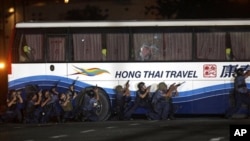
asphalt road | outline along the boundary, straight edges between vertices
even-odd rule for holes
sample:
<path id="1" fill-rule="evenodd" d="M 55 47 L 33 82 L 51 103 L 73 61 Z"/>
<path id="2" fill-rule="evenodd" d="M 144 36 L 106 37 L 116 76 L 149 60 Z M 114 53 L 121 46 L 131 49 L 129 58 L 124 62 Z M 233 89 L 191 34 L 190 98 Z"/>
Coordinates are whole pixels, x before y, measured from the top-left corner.
<path id="1" fill-rule="evenodd" d="M 235 124 L 239 125 L 244 124 L 250 125 L 250 119 L 235 119 L 211 118 L 179 118 L 175 120 L 159 121 L 151 121 L 142 119 L 129 121 L 114 121 L 92 122 L 72 122 L 61 124 L 52 123 L 50 124 L 12 124 L 8 123 L 0 124 L 0 141 L 229 141 L 229 126 Z"/>

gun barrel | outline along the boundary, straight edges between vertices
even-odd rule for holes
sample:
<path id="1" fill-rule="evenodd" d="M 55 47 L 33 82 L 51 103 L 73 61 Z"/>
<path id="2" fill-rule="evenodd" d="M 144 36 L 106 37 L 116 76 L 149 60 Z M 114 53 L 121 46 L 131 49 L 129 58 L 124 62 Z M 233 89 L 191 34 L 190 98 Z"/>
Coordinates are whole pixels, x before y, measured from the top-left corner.
<path id="1" fill-rule="evenodd" d="M 184 81 L 176 85 L 178 87 L 182 85 L 182 84 L 186 82 Z"/>
<path id="2" fill-rule="evenodd" d="M 75 84 L 79 77 L 77 77 L 72 83 L 72 85 L 76 85 Z"/>

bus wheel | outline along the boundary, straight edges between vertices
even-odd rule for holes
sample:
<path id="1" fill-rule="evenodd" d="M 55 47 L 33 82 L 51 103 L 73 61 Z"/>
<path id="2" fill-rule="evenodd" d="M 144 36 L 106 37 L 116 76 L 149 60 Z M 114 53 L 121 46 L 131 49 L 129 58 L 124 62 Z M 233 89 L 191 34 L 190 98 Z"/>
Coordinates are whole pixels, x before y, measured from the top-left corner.
<path id="1" fill-rule="evenodd" d="M 97 107 L 97 115 L 99 116 L 99 120 L 102 121 L 108 120 L 111 114 L 111 110 L 110 106 L 111 107 L 109 99 L 105 91 L 104 90 L 99 88 L 99 99 Z"/>
<path id="2" fill-rule="evenodd" d="M 108 95 L 103 89 L 98 87 L 99 91 L 98 89 L 99 95 L 99 99 L 97 107 L 97 114 L 99 118 L 99 121 L 103 121 L 108 120 L 111 115 L 111 106 Z M 81 107 L 83 104 L 84 106 L 84 96 L 88 90 L 94 89 L 94 87 L 86 87 L 88 88 L 84 88 L 80 94 L 76 97 L 77 105 Z"/>

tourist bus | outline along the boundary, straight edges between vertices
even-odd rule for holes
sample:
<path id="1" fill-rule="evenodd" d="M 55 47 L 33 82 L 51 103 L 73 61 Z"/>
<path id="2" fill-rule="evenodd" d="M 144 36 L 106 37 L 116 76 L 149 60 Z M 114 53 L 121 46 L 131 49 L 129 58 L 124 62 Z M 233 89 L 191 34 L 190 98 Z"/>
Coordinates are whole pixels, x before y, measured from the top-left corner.
<path id="1" fill-rule="evenodd" d="M 179 107 L 176 113 L 182 115 L 219 115 L 224 114 L 228 107 L 234 103 L 230 100 L 234 79 L 233 75 L 235 69 L 240 68 L 246 70 L 250 70 L 250 20 L 167 20 L 165 21 L 94 21 L 72 22 L 23 22 L 16 24 L 10 52 L 11 52 L 11 65 L 8 77 L 8 85 L 9 89 L 20 89 L 24 90 L 23 95 L 25 98 L 25 91 L 33 85 L 37 86 L 41 89 L 47 89 L 57 85 L 57 89 L 60 93 L 66 91 L 71 84 L 74 83 L 76 91 L 80 93 L 89 88 L 98 87 L 100 97 L 98 114 L 101 120 L 108 120 L 112 114 L 115 102 L 115 88 L 118 84 L 124 86 L 129 79 L 131 97 L 134 100 L 138 82 L 145 82 L 146 86 L 150 86 L 150 92 L 153 93 L 157 88 L 157 84 L 164 81 L 168 86 L 174 83 L 183 83 L 178 88 L 179 95 L 173 98 L 173 103 Z M 143 109 L 138 109 L 134 114 L 143 114 Z M 247 79 L 247 84 L 249 87 L 249 79 Z"/>

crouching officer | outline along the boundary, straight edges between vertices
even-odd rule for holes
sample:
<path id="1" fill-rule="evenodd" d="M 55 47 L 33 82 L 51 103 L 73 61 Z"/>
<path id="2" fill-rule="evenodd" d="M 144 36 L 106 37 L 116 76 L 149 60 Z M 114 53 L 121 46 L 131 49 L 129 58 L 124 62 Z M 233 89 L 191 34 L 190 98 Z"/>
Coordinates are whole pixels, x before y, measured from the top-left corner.
<path id="1" fill-rule="evenodd" d="M 126 85 L 125 83 L 125 88 L 124 88 L 120 85 L 116 86 L 115 91 L 116 89 L 116 103 L 115 110 L 117 115 L 116 115 L 118 120 L 123 120 L 124 118 L 124 113 L 128 110 L 131 105 L 131 99 L 129 87 L 129 81 L 127 81 Z"/>
<path id="2" fill-rule="evenodd" d="M 173 107 L 172 106 L 172 97 L 174 92 L 177 92 L 177 86 L 174 84 L 171 85 L 169 89 L 168 89 L 167 85 L 163 82 L 162 82 L 158 84 L 158 88 L 153 97 L 152 98 L 152 105 L 154 109 L 154 110 L 157 114 L 156 118 L 158 119 L 156 120 L 164 120 L 168 119 L 168 117 L 172 114 L 171 112 Z"/>
<path id="3" fill-rule="evenodd" d="M 246 79 L 249 75 L 250 77 L 250 70 L 249 70 L 246 72 L 244 72 L 244 69 L 240 68 L 235 71 L 236 75 L 234 80 L 234 84 L 235 100 L 235 106 L 229 109 L 227 113 L 226 114 L 226 118 L 231 118 L 231 116 L 239 110 L 242 104 L 248 104 L 246 105 L 250 106 L 250 95 L 249 95 L 247 86 L 245 78 Z M 249 117 L 250 115 L 250 111 L 249 111 L 248 115 Z"/>
<path id="4" fill-rule="evenodd" d="M 53 116 L 55 116 L 57 120 L 57 122 L 61 122 L 61 116 L 60 118 L 61 114 L 61 111 L 59 101 L 59 92 L 55 89 L 57 89 L 57 86 L 53 87 L 52 87 L 50 91 L 52 100 L 51 99 L 52 103 L 52 110 Z"/>
<path id="5" fill-rule="evenodd" d="M 41 109 L 40 105 L 42 98 L 42 90 L 41 90 L 37 93 L 33 93 L 28 97 L 28 101 L 25 109 L 25 123 L 39 123 L 40 113 L 41 115 Z"/>
<path id="6" fill-rule="evenodd" d="M 66 93 L 61 93 L 60 96 L 59 103 L 61 106 L 63 110 L 62 115 L 62 121 L 63 123 L 70 119 L 72 119 L 74 115 L 73 114 L 73 108 L 72 103 L 70 99 L 70 96 L 65 94 Z"/>
<path id="7" fill-rule="evenodd" d="M 86 91 L 86 93 L 89 97 L 89 101 L 85 101 L 86 103 L 84 104 L 83 111 L 84 120 L 87 121 L 98 121 L 99 119 L 98 115 L 97 114 L 98 104 L 99 98 L 98 89 L 96 86 L 96 88 Z"/>
<path id="8" fill-rule="evenodd" d="M 146 115 L 147 119 L 154 119 L 155 113 L 153 111 L 150 100 L 149 96 L 150 92 L 149 91 L 150 87 L 146 87 L 144 82 L 140 82 L 139 84 L 138 82 L 137 88 L 138 86 L 138 90 L 136 92 L 136 96 L 134 105 L 130 108 L 129 109 L 129 110 L 125 112 L 124 117 L 125 120 L 130 120 L 132 115 L 136 109 L 140 107 L 140 108 L 144 108 L 147 112 Z"/>
<path id="9" fill-rule="evenodd" d="M 41 114 L 41 118 L 40 122 L 42 123 L 46 123 L 49 122 L 52 112 L 52 108 L 53 104 L 52 98 L 49 90 L 44 90 L 43 93 L 43 97 L 41 103 L 42 113 L 41 111 L 42 116 Z"/>
<path id="10" fill-rule="evenodd" d="M 6 101 L 7 103 L 7 111 L 1 116 L 0 117 L 0 121 L 5 122 L 14 122 L 16 121 L 20 123 L 22 122 L 22 115 L 21 111 L 19 107 L 20 104 L 23 104 L 23 100 L 20 94 L 21 93 L 15 90 L 10 90 L 9 94 Z"/>

